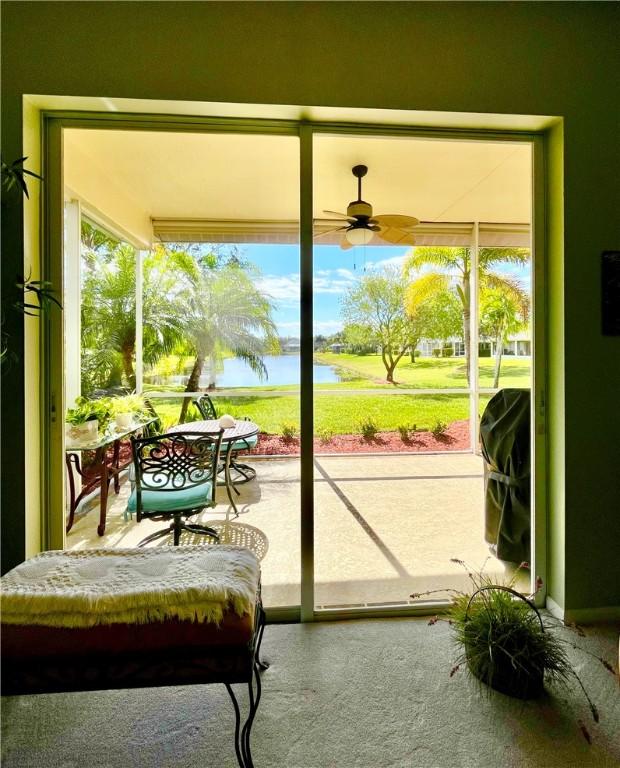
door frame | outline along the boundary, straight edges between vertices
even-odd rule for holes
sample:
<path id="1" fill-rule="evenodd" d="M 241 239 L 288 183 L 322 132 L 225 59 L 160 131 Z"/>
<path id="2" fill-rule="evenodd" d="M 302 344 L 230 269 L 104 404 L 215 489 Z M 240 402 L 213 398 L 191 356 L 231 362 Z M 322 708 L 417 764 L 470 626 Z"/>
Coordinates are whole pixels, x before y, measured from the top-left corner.
<path id="1" fill-rule="evenodd" d="M 543 588 L 536 594 L 536 605 L 544 605 L 546 594 L 547 503 L 546 488 L 546 343 L 545 310 L 546 303 L 545 260 L 546 243 L 545 208 L 547 181 L 544 132 L 500 130 L 436 128 L 369 123 L 316 122 L 300 120 L 278 120 L 123 113 L 60 111 L 54 110 L 41 112 L 44 189 L 41 214 L 41 278 L 63 287 L 63 150 L 62 133 L 65 128 L 190 132 L 227 132 L 298 136 L 299 142 L 301 368 L 300 372 L 301 462 L 301 606 L 276 608 L 268 612 L 272 620 L 312 621 L 356 617 L 425 615 L 446 606 L 445 601 L 382 609 L 356 609 L 324 612 L 314 610 L 314 488 L 312 356 L 313 352 L 313 138 L 323 133 L 363 136 L 391 136 L 478 141 L 527 142 L 532 144 L 532 180 L 531 245 L 532 277 L 532 500 L 532 578 L 543 577 Z M 42 549 L 62 549 L 65 543 L 64 434 L 64 333 L 62 313 L 48 313 L 42 317 L 41 350 L 41 473 Z"/>

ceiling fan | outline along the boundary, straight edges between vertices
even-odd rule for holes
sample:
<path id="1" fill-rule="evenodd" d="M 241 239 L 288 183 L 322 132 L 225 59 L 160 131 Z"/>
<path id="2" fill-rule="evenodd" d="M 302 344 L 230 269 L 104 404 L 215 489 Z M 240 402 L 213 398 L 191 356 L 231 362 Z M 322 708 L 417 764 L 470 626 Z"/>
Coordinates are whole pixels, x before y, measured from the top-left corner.
<path id="1" fill-rule="evenodd" d="M 364 165 L 357 165 L 352 168 L 352 172 L 358 181 L 358 194 L 357 199 L 349 203 L 346 214 L 332 211 L 324 211 L 324 213 L 339 216 L 341 225 L 317 234 L 317 238 L 338 232 L 344 233 L 339 245 L 343 249 L 349 249 L 356 245 L 364 245 L 369 243 L 374 237 L 387 243 L 401 245 L 415 245 L 413 230 L 419 221 L 416 217 L 394 214 L 373 215 L 372 206 L 361 198 L 362 178 L 367 174 L 368 168 Z M 329 219 L 335 223 L 339 220 Z"/>

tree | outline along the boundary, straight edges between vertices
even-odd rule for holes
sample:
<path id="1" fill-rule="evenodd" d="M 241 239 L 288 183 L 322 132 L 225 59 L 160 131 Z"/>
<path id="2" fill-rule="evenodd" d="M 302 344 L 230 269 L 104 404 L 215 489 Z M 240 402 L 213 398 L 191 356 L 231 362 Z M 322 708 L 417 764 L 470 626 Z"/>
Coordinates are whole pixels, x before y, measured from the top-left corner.
<path id="1" fill-rule="evenodd" d="M 497 288 L 484 291 L 480 301 L 480 333 L 494 341 L 495 347 L 495 359 L 493 389 L 498 387 L 504 345 L 510 335 L 519 331 L 526 327 L 529 314 L 529 300 L 519 302 L 511 295 L 501 289 Z"/>
<path id="2" fill-rule="evenodd" d="M 253 276 L 240 264 L 230 262 L 221 267 L 205 269 L 199 275 L 187 306 L 186 325 L 187 341 L 195 358 L 185 391 L 194 392 L 198 390 L 200 378 L 206 361 L 210 361 L 212 372 L 218 359 L 226 353 L 231 353 L 245 362 L 261 378 L 266 378 L 267 372 L 262 358 L 265 354 L 279 351 L 277 331 L 271 315 L 272 309 L 270 300 L 256 288 Z M 188 398 L 184 398 L 180 416 L 181 424 L 185 420 L 188 408 Z"/>
<path id="3" fill-rule="evenodd" d="M 136 341 L 136 250 L 128 244 L 102 241 L 95 248 L 89 249 L 84 261 L 87 266 L 82 289 L 81 321 L 82 325 L 82 386 L 84 395 L 98 387 L 106 388 L 123 385 L 135 390 L 136 384 L 134 365 Z M 198 274 L 194 260 L 184 252 L 169 252 L 161 245 L 143 259 L 142 321 L 143 345 L 143 360 L 148 364 L 155 364 L 163 355 L 170 354 L 184 338 L 185 310 L 192 282 Z"/>
<path id="4" fill-rule="evenodd" d="M 414 278 L 407 288 L 405 298 L 407 312 L 412 316 L 422 303 L 439 293 L 454 289 L 461 303 L 467 377 L 469 384 L 471 351 L 470 328 L 471 288 L 471 256 L 470 249 L 466 247 L 445 247 L 423 246 L 413 248 L 411 255 L 406 260 L 403 268 L 405 276 Z M 526 264 L 530 259 L 529 249 L 521 248 L 480 248 L 478 252 L 478 275 L 480 288 L 500 288 L 517 301 L 521 302 L 525 294 L 518 280 L 502 275 L 492 269 L 498 265 L 509 263 L 520 265 Z M 421 272 L 428 266 L 439 267 L 440 271 Z"/>
<path id="5" fill-rule="evenodd" d="M 342 308 L 341 312 L 347 328 L 354 328 L 357 335 L 362 333 L 366 343 L 379 346 L 382 360 L 386 370 L 386 381 L 394 383 L 394 371 L 398 363 L 410 346 L 410 322 L 404 307 L 404 280 L 398 268 L 386 268 L 379 272 L 368 274 L 361 278 L 355 286 L 349 289 L 342 299 Z"/>
<path id="6" fill-rule="evenodd" d="M 425 338 L 445 342 L 449 337 L 462 337 L 462 312 L 459 300 L 454 291 L 439 291 L 418 305 L 409 316 L 411 324 L 411 361 L 415 363 L 414 354 L 415 350 L 421 339 Z"/>

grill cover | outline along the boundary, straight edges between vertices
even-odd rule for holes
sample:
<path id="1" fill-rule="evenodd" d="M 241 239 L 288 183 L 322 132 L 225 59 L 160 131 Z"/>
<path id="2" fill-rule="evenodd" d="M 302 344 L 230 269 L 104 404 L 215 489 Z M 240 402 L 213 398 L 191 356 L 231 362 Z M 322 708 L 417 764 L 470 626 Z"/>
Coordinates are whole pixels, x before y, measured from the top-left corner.
<path id="1" fill-rule="evenodd" d="M 494 547 L 496 556 L 501 560 L 519 563 L 530 560 L 530 476 L 530 389 L 502 389 L 489 401 L 481 418 L 480 427 L 481 448 L 484 461 L 485 505 L 485 540 Z"/>

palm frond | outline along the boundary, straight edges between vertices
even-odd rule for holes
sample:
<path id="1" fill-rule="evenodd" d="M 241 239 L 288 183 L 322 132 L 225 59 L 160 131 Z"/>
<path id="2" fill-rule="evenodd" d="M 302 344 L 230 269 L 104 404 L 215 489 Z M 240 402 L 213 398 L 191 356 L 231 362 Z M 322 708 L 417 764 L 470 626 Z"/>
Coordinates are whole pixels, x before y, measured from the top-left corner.
<path id="1" fill-rule="evenodd" d="M 406 288 L 405 297 L 405 305 L 407 313 L 411 316 L 415 314 L 416 310 L 426 301 L 448 290 L 450 285 L 450 276 L 444 273 L 432 272 L 423 275 L 419 277 Z"/>
<path id="2" fill-rule="evenodd" d="M 403 266 L 403 272 L 407 277 L 413 272 L 418 272 L 424 267 L 430 265 L 453 271 L 457 271 L 463 273 L 469 269 L 469 249 L 462 247 L 451 247 L 419 246 L 413 248 L 412 252 L 406 259 Z"/>
<path id="3" fill-rule="evenodd" d="M 487 289 L 500 290 L 518 304 L 523 314 L 527 315 L 529 311 L 530 301 L 529 293 L 527 290 L 517 278 L 501 275 L 491 272 L 487 272 L 480 275 L 480 285 L 482 289 Z"/>
<path id="4" fill-rule="evenodd" d="M 483 271 L 491 268 L 496 265 L 510 263 L 520 265 L 524 265 L 530 262 L 530 250 L 526 248 L 484 247 L 479 249 L 478 256 L 478 262 L 480 267 Z"/>

